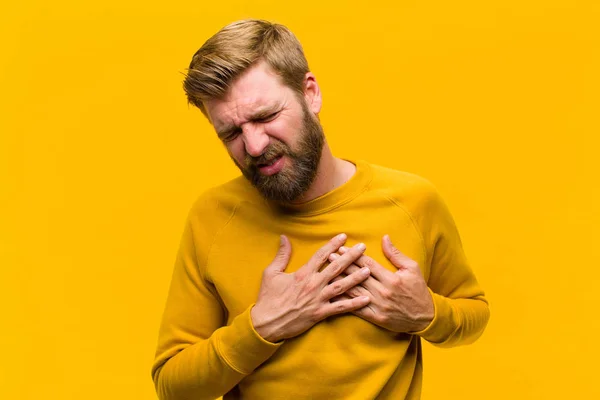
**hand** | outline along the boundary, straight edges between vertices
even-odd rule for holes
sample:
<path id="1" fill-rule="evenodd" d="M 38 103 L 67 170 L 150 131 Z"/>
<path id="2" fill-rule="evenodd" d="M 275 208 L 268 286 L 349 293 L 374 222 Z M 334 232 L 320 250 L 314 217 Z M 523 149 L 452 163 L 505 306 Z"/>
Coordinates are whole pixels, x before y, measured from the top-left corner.
<path id="1" fill-rule="evenodd" d="M 282 235 L 280 248 L 274 260 L 264 271 L 257 302 L 251 311 L 251 317 L 254 328 L 266 341 L 275 342 L 301 334 L 320 321 L 332 315 L 353 311 L 363 307 L 369 303 L 369 298 L 365 296 L 357 296 L 330 303 L 331 299 L 344 293 L 368 278 L 370 272 L 368 268 L 358 268 L 352 273 L 348 272 L 344 278 L 330 282 L 362 255 L 365 249 L 364 244 L 359 244 L 349 249 L 320 272 L 321 267 L 332 253 L 336 252 L 346 242 L 346 235 L 341 234 L 331 240 L 314 254 L 308 262 L 294 273 L 284 273 L 291 255 L 291 245 L 287 237 Z"/>
<path id="2" fill-rule="evenodd" d="M 433 300 L 417 263 L 399 251 L 392 243 L 388 235 L 385 235 L 382 240 L 383 253 L 399 271 L 393 272 L 386 269 L 370 257 L 363 255 L 345 270 L 345 274 L 352 274 L 363 268 L 370 268 L 371 276 L 358 286 L 350 289 L 343 295 L 337 297 L 334 301 L 346 301 L 350 298 L 369 296 L 372 300 L 367 306 L 352 313 L 370 322 L 394 332 L 417 332 L 426 328 L 434 318 Z M 332 262 L 340 259 L 350 250 L 342 246 L 339 251 L 343 256 L 333 253 L 329 258 Z M 345 279 L 343 274 L 333 280 Z"/>

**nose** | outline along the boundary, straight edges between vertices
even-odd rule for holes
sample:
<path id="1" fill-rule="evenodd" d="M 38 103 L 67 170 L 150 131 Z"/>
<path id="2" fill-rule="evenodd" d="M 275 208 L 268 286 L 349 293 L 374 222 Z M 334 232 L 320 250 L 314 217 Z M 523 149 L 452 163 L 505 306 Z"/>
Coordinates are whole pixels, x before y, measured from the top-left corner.
<path id="1" fill-rule="evenodd" d="M 246 152 L 253 157 L 257 157 L 263 154 L 265 150 L 268 146 L 270 141 L 269 137 L 264 130 L 265 129 L 258 124 L 248 123 L 243 126 L 242 125 L 243 139 L 245 146 Z"/>

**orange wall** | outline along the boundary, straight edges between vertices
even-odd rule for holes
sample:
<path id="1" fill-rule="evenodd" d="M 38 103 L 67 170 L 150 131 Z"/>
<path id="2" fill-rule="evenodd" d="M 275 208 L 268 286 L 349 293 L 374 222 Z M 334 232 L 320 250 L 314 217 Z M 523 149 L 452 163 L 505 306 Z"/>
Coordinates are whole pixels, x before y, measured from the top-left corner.
<path id="1" fill-rule="evenodd" d="M 186 212 L 198 193 L 238 174 L 200 112 L 187 107 L 181 87 L 182 74 L 192 54 L 216 29 L 243 16 L 273 19 L 289 26 L 300 38 L 324 94 L 323 124 L 335 153 L 417 173 L 435 182 L 453 211 L 469 257 L 491 302 L 492 318 L 483 339 L 469 347 L 442 351 L 426 344 L 424 399 L 580 399 L 600 396 L 597 379 L 599 262 L 600 200 L 598 165 L 600 38 L 600 7 L 598 1 L 465 1 L 343 2 L 307 1 L 284 5 L 281 1 L 174 2 L 109 0 L 96 3 L 59 0 L 8 3 L 0 13 L 0 267 L 1 340 L 0 399 L 154 399 L 150 372 L 159 321 Z"/>

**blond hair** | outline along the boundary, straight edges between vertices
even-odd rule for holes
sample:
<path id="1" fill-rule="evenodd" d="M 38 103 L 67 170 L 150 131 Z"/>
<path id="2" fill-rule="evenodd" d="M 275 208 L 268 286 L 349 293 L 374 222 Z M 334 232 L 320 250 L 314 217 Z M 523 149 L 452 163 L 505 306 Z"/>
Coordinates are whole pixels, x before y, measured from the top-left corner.
<path id="1" fill-rule="evenodd" d="M 206 111 L 203 103 L 207 100 L 218 98 L 224 94 L 233 80 L 258 61 L 263 59 L 282 79 L 283 83 L 299 94 L 303 94 L 305 74 L 310 70 L 301 45 L 292 32 L 285 26 L 262 20 L 251 19 L 234 22 L 226 26 L 206 41 L 193 57 L 183 84 L 189 102 L 197 107 L 206 115 Z"/>

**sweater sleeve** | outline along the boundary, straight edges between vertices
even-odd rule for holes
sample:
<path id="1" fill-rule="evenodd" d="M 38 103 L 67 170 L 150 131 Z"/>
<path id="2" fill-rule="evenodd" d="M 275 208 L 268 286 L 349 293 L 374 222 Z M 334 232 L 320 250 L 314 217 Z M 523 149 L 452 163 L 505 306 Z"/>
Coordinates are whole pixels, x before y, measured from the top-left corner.
<path id="1" fill-rule="evenodd" d="M 428 286 L 433 299 L 435 312 L 434 318 L 428 327 L 421 331 L 415 333 L 435 345 L 442 347 L 450 347 L 472 343 L 481 336 L 487 324 L 490 314 L 487 300 L 466 258 L 458 231 L 452 216 L 445 203 L 437 191 L 432 185 L 428 184 L 424 193 L 421 204 L 423 208 L 418 219 L 430 264 Z"/>
<path id="2" fill-rule="evenodd" d="M 152 369 L 152 376 L 158 396 L 161 400 L 178 399 L 213 399 L 224 395 L 274 353 L 280 345 L 265 341 L 254 329 L 250 317 L 251 306 L 226 325 L 227 314 L 213 285 L 205 279 L 203 270 L 209 247 L 213 239 L 210 234 L 199 228 L 197 219 L 188 217 L 176 259 L 170 287 L 160 329 L 156 354 Z"/>

